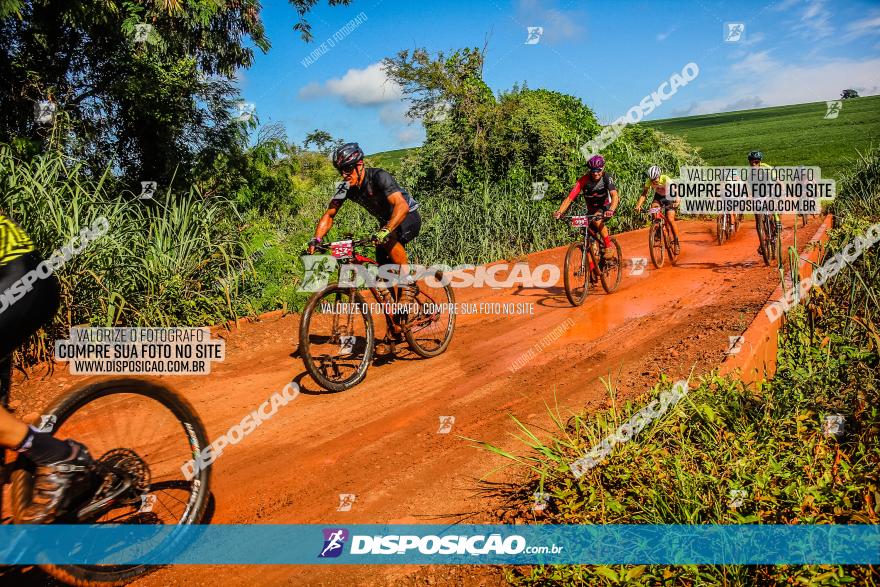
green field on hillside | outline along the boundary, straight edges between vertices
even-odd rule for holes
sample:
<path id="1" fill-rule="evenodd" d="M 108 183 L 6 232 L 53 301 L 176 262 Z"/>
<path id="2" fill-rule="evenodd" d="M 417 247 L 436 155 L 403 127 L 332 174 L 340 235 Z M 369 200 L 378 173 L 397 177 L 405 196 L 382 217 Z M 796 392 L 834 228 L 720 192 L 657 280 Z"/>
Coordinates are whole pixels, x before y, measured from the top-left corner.
<path id="1" fill-rule="evenodd" d="M 703 159 L 714 165 L 745 165 L 748 151 L 758 149 L 764 152 L 766 162 L 771 165 L 814 165 L 822 167 L 823 177 L 836 177 L 845 164 L 855 158 L 857 150 L 863 152 L 873 143 L 880 143 L 880 95 L 843 101 L 837 118 L 826 119 L 826 103 L 822 102 L 677 118 L 644 123 L 650 127 L 665 133 L 682 137 L 698 148 Z"/>
<path id="2" fill-rule="evenodd" d="M 846 163 L 855 159 L 856 151 L 864 151 L 873 143 L 880 144 L 880 95 L 843 101 L 842 107 L 836 119 L 826 119 L 826 102 L 820 102 L 669 119 L 645 123 L 645 125 L 665 133 L 682 137 L 700 149 L 700 154 L 707 163 L 715 165 L 738 165 L 746 163 L 746 155 L 751 149 L 763 150 L 769 165 L 816 165 L 822 168 L 824 177 L 835 177 Z M 400 149 L 373 154 L 369 158 L 372 165 L 395 168 L 410 149 Z"/>
<path id="3" fill-rule="evenodd" d="M 368 164 L 373 166 L 385 168 L 395 169 L 399 166 L 401 159 L 412 149 L 408 148 L 400 149 L 382 152 L 367 156 Z"/>

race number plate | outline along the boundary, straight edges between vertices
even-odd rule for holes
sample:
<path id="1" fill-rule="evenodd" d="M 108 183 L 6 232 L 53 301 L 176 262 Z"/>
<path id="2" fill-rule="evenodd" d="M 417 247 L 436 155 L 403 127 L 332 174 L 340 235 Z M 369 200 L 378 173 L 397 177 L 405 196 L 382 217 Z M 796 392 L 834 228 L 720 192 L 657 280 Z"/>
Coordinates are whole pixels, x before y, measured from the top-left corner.
<path id="1" fill-rule="evenodd" d="M 649 210 L 649 214 L 654 215 L 658 215 L 662 212 L 660 207 L 651 207 Z"/>
<path id="2" fill-rule="evenodd" d="M 330 246 L 332 256 L 336 258 L 348 258 L 353 256 L 353 245 L 351 240 L 345 240 L 343 241 L 333 242 Z"/>
<path id="3" fill-rule="evenodd" d="M 573 227 L 585 227 L 589 225 L 590 216 L 572 216 L 571 219 Z"/>

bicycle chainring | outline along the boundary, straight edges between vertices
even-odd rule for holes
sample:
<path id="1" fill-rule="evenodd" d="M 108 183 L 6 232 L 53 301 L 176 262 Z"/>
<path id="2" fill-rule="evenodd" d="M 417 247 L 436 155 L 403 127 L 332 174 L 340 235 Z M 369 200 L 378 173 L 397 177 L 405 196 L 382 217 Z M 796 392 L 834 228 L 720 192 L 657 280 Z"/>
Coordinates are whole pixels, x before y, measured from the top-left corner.
<path id="1" fill-rule="evenodd" d="M 131 479 L 128 500 L 132 503 L 140 502 L 141 496 L 149 491 L 151 480 L 151 476 L 148 464 L 132 450 L 118 447 L 107 452 L 97 461 L 97 469 L 103 473 L 104 478 L 101 486 L 97 493 L 98 496 L 104 495 L 114 490 L 118 483 L 126 479 Z"/>

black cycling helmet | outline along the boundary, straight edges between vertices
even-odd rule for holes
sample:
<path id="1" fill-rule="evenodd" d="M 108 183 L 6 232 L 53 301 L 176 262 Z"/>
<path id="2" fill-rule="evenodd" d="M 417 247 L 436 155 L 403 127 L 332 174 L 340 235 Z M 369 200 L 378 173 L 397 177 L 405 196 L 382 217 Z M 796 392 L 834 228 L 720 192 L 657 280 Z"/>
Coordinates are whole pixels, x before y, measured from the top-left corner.
<path id="1" fill-rule="evenodd" d="M 761 161 L 763 158 L 763 153 L 760 151 L 756 150 L 754 151 L 750 151 L 748 154 L 748 159 L 749 161 L 756 160 Z"/>
<path id="2" fill-rule="evenodd" d="M 332 161 L 335 168 L 340 171 L 348 171 L 354 168 L 358 163 L 364 159 L 364 153 L 357 143 L 347 143 L 334 150 L 332 157 Z"/>

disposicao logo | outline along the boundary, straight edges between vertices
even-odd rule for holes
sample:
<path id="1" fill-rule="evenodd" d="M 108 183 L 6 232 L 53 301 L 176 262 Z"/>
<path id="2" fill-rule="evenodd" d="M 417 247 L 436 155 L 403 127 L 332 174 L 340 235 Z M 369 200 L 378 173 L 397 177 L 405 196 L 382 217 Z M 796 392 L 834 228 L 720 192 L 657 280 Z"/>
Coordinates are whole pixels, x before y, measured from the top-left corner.
<path id="1" fill-rule="evenodd" d="M 349 539 L 349 534 L 348 530 L 339 528 L 322 529 L 324 537 L 323 548 L 319 555 L 319 558 L 334 558 L 342 555 L 344 544 Z"/>

